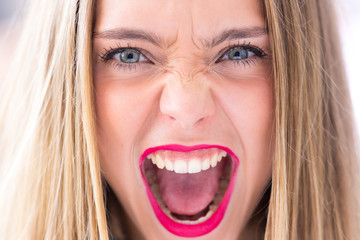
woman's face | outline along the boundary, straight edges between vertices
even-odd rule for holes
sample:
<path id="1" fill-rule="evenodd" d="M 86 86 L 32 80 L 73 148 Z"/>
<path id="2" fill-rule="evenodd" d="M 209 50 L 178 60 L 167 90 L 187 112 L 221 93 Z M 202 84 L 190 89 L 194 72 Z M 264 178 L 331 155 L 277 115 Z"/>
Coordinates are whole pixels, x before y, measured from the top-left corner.
<path id="1" fill-rule="evenodd" d="M 199 237 L 203 239 L 235 239 L 246 224 L 271 177 L 272 151 L 270 140 L 272 130 L 273 108 L 272 74 L 269 41 L 261 3 L 256 0 L 191 0 L 178 1 L 146 0 L 107 0 L 97 2 L 95 27 L 93 38 L 93 61 L 97 119 L 97 131 L 102 173 L 140 234 L 150 239 L 177 239 L 181 237 Z"/>

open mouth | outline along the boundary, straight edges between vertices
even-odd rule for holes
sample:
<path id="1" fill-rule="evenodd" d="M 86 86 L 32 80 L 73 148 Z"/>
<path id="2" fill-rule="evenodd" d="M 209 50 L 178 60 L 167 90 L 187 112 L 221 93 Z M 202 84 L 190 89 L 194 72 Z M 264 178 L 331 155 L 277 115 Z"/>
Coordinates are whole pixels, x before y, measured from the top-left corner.
<path id="1" fill-rule="evenodd" d="M 161 224 L 169 231 L 176 235 L 183 237 L 194 237 L 204 235 L 210 232 L 218 226 L 224 216 L 233 188 L 236 170 L 238 165 L 238 159 L 230 150 L 222 146 L 208 145 L 201 145 L 189 147 L 177 145 L 168 145 L 147 149 L 140 159 L 140 166 L 144 182 L 150 202 L 157 217 Z"/>

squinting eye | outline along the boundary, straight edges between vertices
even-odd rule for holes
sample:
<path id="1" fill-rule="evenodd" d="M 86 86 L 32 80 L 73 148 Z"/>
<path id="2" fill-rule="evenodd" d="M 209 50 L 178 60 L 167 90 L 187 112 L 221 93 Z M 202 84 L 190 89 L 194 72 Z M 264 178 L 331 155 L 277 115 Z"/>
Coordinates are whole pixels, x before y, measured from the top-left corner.
<path id="1" fill-rule="evenodd" d="M 126 63 L 133 63 L 144 62 L 148 61 L 147 59 L 142 53 L 137 50 L 133 49 L 123 49 L 123 50 L 113 55 L 113 58 L 121 62 Z"/>
<path id="2" fill-rule="evenodd" d="M 246 59 L 250 57 L 255 55 L 256 54 L 252 51 L 248 49 L 241 47 L 236 47 L 229 49 L 223 56 L 221 59 L 222 60 L 241 60 Z"/>

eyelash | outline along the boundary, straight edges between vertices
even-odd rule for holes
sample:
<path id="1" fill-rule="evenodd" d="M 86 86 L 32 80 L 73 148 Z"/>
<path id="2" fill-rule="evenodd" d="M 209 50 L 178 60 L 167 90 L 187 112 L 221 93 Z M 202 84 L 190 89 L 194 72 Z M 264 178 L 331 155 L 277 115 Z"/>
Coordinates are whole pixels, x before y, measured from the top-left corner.
<path id="1" fill-rule="evenodd" d="M 238 47 L 242 50 L 247 50 L 254 53 L 254 55 L 242 60 L 228 60 L 230 62 L 234 64 L 234 65 L 243 64 L 244 67 L 254 65 L 252 66 L 256 65 L 257 61 L 260 59 L 264 59 L 268 57 L 269 57 L 269 55 L 263 48 L 253 45 L 249 42 L 250 43 L 239 43 L 230 45 L 222 50 L 221 50 L 219 55 L 220 55 L 214 63 L 218 63 L 226 60 L 222 60 L 222 59 L 225 55 L 229 54 L 230 50 L 234 49 Z"/>
<path id="2" fill-rule="evenodd" d="M 129 43 L 127 47 L 123 47 L 118 43 L 116 48 L 111 47 L 108 49 L 104 49 L 104 53 L 99 55 L 100 59 L 105 63 L 110 61 L 115 69 L 120 69 L 124 71 L 130 71 L 128 72 L 136 71 L 137 66 L 144 63 L 154 64 L 143 52 L 147 51 L 140 49 L 136 47 L 132 47 Z M 218 59 L 213 63 L 218 63 L 224 61 L 228 61 L 234 64 L 234 65 L 243 64 L 244 67 L 248 66 L 255 65 L 259 59 L 263 59 L 269 56 L 263 48 L 252 45 L 249 41 L 249 43 L 245 43 L 241 44 L 239 43 L 227 46 L 227 47 L 220 51 L 220 53 L 216 59 Z M 148 62 L 126 63 L 121 62 L 112 58 L 116 55 L 124 51 L 125 50 L 132 50 L 137 52 L 141 54 L 144 58 L 148 60 Z M 255 54 L 245 59 L 237 60 L 222 59 L 233 49 L 237 47 L 242 50 L 246 50 Z"/>
<path id="3" fill-rule="evenodd" d="M 136 69 L 137 65 L 142 63 L 144 62 L 138 63 L 119 63 L 121 62 L 116 60 L 112 61 L 111 61 L 114 56 L 119 53 L 120 53 L 125 50 L 130 49 L 138 52 L 146 58 L 149 62 L 146 63 L 148 63 L 154 64 L 144 55 L 146 54 L 142 53 L 146 51 L 136 47 L 132 47 L 129 43 L 127 47 L 123 47 L 119 44 L 115 44 L 118 46 L 115 48 L 110 47 L 109 49 L 104 48 L 104 53 L 103 53 L 99 55 L 101 62 L 102 60 L 105 64 L 106 63 L 110 61 L 115 69 L 119 69 L 119 68 L 124 71 L 130 71 L 128 72 L 136 71 Z"/>

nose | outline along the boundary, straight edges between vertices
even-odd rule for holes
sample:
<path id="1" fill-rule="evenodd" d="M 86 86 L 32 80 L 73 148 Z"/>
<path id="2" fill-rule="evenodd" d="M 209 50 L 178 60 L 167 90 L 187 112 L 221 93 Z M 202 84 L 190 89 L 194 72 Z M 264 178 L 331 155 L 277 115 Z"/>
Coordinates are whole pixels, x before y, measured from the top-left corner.
<path id="1" fill-rule="evenodd" d="M 174 78 L 167 81 L 161 95 L 160 104 L 160 112 L 172 121 L 176 122 L 184 128 L 190 128 L 209 117 L 215 113 L 215 104 L 212 97 L 208 82 L 204 79 L 194 79 L 191 81 L 180 81 Z"/>

